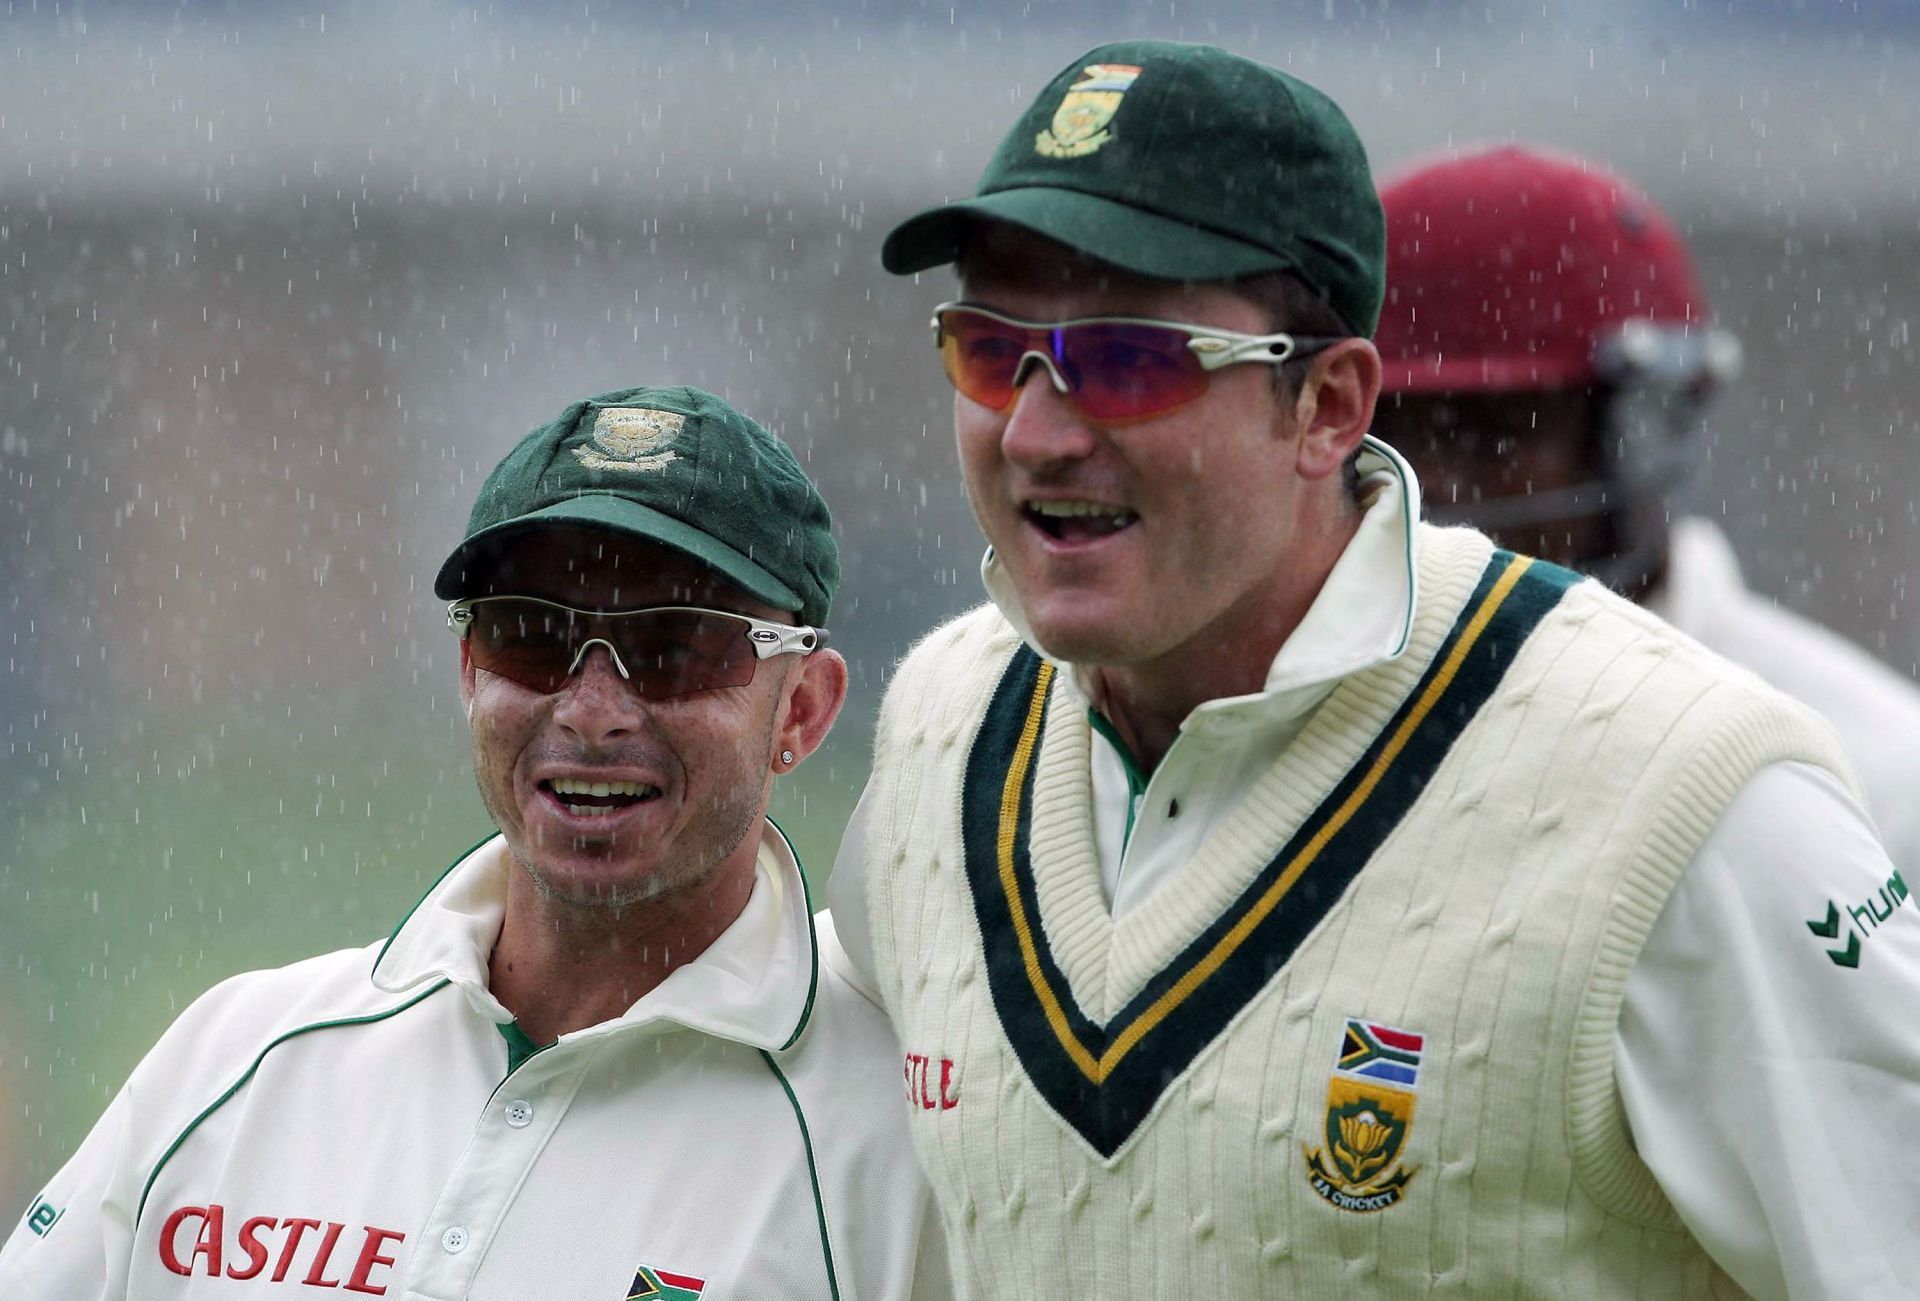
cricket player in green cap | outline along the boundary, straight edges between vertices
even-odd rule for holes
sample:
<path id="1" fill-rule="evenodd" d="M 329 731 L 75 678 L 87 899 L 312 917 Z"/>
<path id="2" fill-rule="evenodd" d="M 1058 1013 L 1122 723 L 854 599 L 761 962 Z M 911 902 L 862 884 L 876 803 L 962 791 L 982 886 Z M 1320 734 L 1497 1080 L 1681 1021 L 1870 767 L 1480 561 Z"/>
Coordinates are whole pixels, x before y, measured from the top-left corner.
<path id="1" fill-rule="evenodd" d="M 1663 1016 L 1676 999 L 1709 1014 L 1724 991 L 1709 977 L 1729 932 L 1693 926 L 1699 952 L 1662 952 L 1669 909 L 1728 906 L 1743 873 L 1793 882 L 1765 927 L 1799 976 L 1796 1003 L 1744 1013 L 1791 1017 L 1819 1059 L 1823 1016 L 1869 1021 L 1894 1005 L 1848 993 L 1869 963 L 1920 990 L 1920 924 L 1874 835 L 1834 737 L 1813 715 L 1592 581 L 1496 547 L 1478 531 L 1425 526 L 1411 470 L 1368 432 L 1383 373 L 1371 336 L 1385 285 L 1383 219 L 1363 148 L 1337 105 L 1294 77 L 1214 48 L 1143 41 L 1097 47 L 1062 69 L 1005 137 L 972 197 L 912 217 L 885 240 L 883 262 L 902 275 L 953 263 L 960 291 L 932 309 L 932 338 L 952 387 L 961 472 L 986 541 L 986 605 L 931 633 L 896 670 L 879 719 L 872 776 L 829 887 L 849 958 L 888 1006 L 901 1043 L 913 1140 L 941 1208 L 961 1294 L 976 1297 L 1602 1297 L 1761 1294 L 1903 1295 L 1911 1244 L 1867 1243 L 1843 1260 L 1809 1261 L 1785 1218 L 1768 1267 L 1718 1234 L 1722 1208 L 1642 1139 L 1742 1088 L 1818 1088 L 1835 1100 L 1830 1126 L 1804 1133 L 1728 1133 L 1708 1188 L 1756 1194 L 1752 1171 L 1817 1167 L 1836 1198 L 1919 1200 L 1913 1161 L 1860 1157 L 1851 1136 L 1871 1106 L 1914 1106 L 1916 1063 L 1824 1059 L 1790 1068 L 1740 1058 L 1737 1021 L 1701 1047 Z M 1653 1002 L 1639 971 L 1653 956 L 1694 982 Z M 1682 1077 L 1696 1087 L 1648 1101 L 1638 1081 Z M 1879 928 L 1847 947 L 1853 904 Z"/>
<path id="2" fill-rule="evenodd" d="M 37 1198 L 0 1255 L 0 1296 L 85 1301 L 306 1294 L 439 1298 L 842 1298 L 944 1297 L 945 1261 L 896 1101 L 900 1085 L 884 1016 L 841 975 L 824 967 L 800 864 L 765 810 L 773 782 L 815 752 L 842 706 L 847 671 L 824 631 L 840 570 L 826 505 L 783 442 L 708 392 L 670 387 L 624 389 L 574 403 L 523 439 L 493 471 L 439 577 L 482 798 L 500 831 L 461 857 L 382 941 L 226 981 L 193 1004 L 145 1059 L 78 1153 Z"/>

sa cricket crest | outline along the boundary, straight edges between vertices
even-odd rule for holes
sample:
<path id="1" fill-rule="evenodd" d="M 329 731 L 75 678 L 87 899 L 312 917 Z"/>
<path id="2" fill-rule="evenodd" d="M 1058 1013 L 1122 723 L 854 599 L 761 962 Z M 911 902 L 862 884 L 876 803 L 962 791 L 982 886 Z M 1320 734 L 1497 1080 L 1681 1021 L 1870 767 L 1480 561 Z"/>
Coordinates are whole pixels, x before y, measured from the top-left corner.
<path id="1" fill-rule="evenodd" d="M 1136 65 L 1096 64 L 1085 66 L 1070 87 L 1054 114 L 1049 128 L 1035 136 L 1035 148 L 1041 155 L 1057 158 L 1080 157 L 1094 153 L 1112 138 L 1109 125 L 1125 93 L 1142 70 Z"/>
<path id="2" fill-rule="evenodd" d="M 1379 1211 L 1398 1203 L 1417 1169 L 1399 1166 L 1414 1114 L 1417 1080 L 1424 1043 L 1423 1035 L 1349 1017 L 1346 1021 L 1342 1047 L 1330 1080 L 1324 1130 L 1325 1146 L 1316 1150 L 1303 1143 L 1309 1184 L 1320 1197 L 1339 1209 L 1360 1213 Z"/>
<path id="3" fill-rule="evenodd" d="M 638 407 L 608 407 L 598 411 L 592 431 L 592 446 L 576 446 L 572 450 L 577 459 L 589 469 L 635 472 L 656 472 L 664 469 L 679 458 L 670 446 L 684 425 L 685 417 L 678 413 Z"/>

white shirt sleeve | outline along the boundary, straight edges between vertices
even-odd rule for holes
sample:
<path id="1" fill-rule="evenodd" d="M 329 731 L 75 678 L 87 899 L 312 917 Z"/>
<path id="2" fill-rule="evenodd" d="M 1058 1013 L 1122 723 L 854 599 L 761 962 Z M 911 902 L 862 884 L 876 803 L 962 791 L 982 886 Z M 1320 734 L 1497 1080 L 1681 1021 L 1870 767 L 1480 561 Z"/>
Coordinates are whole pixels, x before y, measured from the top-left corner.
<path id="1" fill-rule="evenodd" d="M 1784 763 L 1765 768 L 1740 791 L 1681 877 L 1626 984 L 1615 1046 L 1616 1073 L 1635 1145 L 1696 1239 L 1741 1286 L 1758 1298 L 1920 1296 L 1920 997 L 1920 912 L 1863 814 L 1831 774 L 1807 765 Z"/>
<path id="2" fill-rule="evenodd" d="M 866 883 L 865 860 L 870 816 L 868 802 L 873 787 L 870 779 L 846 825 L 827 887 L 835 942 L 830 949 L 823 946 L 823 955 L 869 1000 L 884 1008 L 875 974 Z"/>
<path id="3" fill-rule="evenodd" d="M 133 1084 L 121 1090 L 72 1158 L 36 1197 L 0 1251 L 0 1298 L 60 1298 L 64 1301 L 126 1301 L 130 1273 L 135 1190 L 130 1173 L 129 1147 Z"/>
<path id="4" fill-rule="evenodd" d="M 878 1007 L 885 1008 L 875 980 L 865 874 L 865 854 L 868 831 L 870 783 L 847 822 L 827 888 L 830 909 L 817 918 L 822 960 Z M 949 1301 L 953 1294 L 943 1229 L 937 1205 L 929 1194 L 921 1226 L 911 1301 Z"/>

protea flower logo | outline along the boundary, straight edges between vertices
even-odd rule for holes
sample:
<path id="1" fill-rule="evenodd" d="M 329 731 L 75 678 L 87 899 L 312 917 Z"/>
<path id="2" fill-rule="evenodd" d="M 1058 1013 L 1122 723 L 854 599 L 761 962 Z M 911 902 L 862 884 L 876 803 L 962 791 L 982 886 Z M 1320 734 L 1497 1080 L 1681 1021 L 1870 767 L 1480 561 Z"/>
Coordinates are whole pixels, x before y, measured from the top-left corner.
<path id="1" fill-rule="evenodd" d="M 1330 1109 L 1327 1115 L 1328 1150 L 1348 1184 L 1359 1185 L 1367 1183 L 1387 1164 L 1397 1157 L 1406 1132 L 1407 1124 L 1395 1118 L 1377 1099 L 1363 1098 L 1344 1107 Z"/>
<path id="2" fill-rule="evenodd" d="M 1399 1166 L 1413 1116 L 1418 1076 L 1424 1045 L 1424 1036 L 1360 1019 L 1347 1019 L 1341 1050 L 1330 1082 L 1324 1128 L 1325 1146 L 1317 1150 L 1303 1146 L 1310 1184 L 1321 1197 L 1340 1209 L 1362 1213 L 1382 1210 L 1399 1202 L 1416 1170 Z"/>

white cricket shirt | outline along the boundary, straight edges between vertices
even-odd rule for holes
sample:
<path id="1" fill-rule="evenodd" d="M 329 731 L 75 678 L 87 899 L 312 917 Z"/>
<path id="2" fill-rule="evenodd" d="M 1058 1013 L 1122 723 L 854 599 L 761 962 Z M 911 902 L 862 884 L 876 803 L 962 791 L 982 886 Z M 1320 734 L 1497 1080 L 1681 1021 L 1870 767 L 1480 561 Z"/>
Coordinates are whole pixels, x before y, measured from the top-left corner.
<path id="1" fill-rule="evenodd" d="M 619 1016 L 534 1051 L 487 989 L 488 957 L 501 926 L 512 859 L 498 836 L 457 862 L 385 943 L 230 979 L 194 1002 L 146 1057 L 73 1159 L 41 1194 L 0 1254 L 0 1296 L 80 1301 L 185 1297 L 384 1296 L 413 1301 L 660 1298 L 903 1298 L 913 1292 L 924 1232 L 937 1233 L 898 1104 L 899 1065 L 884 1014 L 820 961 L 800 869 L 784 839 L 769 826 L 747 907 L 713 944 Z M 944 1264 L 935 1245 L 926 1295 L 944 1294 Z"/>
<path id="2" fill-rule="evenodd" d="M 1822 714 L 1838 732 L 1889 857 L 1910 881 L 1920 879 L 1920 703 L 1920 686 L 1834 633 L 1784 609 L 1746 588 L 1733 547 L 1718 528 L 1702 518 L 1684 517 L 1673 522 L 1666 579 L 1645 604 L 1684 633 Z"/>
<path id="3" fill-rule="evenodd" d="M 1735 800 L 1693 859 L 1628 978 L 1616 1041 L 1616 1068 L 1638 1148 L 1696 1237 L 1719 1264 L 1756 1297 L 1920 1294 L 1920 1165 L 1880 1160 L 1862 1171 L 1857 1129 L 1869 1116 L 1879 1152 L 1920 1151 L 1920 981 L 1920 905 L 1889 884 L 1895 872 L 1862 810 L 1815 769 L 1784 763 L 1763 770 Z M 1143 780 L 1103 720 L 1096 720 L 1092 761 L 1093 825 L 1105 895 L 1116 920 L 1167 886 L 1344 676 L 1400 654 L 1414 604 L 1420 492 L 1412 469 L 1393 449 L 1368 437 L 1361 460 L 1366 505 L 1360 527 L 1296 631 L 1276 655 L 1262 693 L 1210 701 L 1193 710 L 1158 766 Z M 855 808 L 828 889 L 851 967 L 867 988 L 874 987 L 863 876 L 865 817 Z M 1857 930 L 1867 948 L 1856 968 L 1826 962 L 1817 987 L 1792 987 L 1804 971 L 1778 960 L 1782 945 L 1843 947 Z M 989 550 L 982 580 L 1001 613 L 1033 644 L 1014 589 Z M 1842 932 L 1829 942 L 1808 932 L 1833 902 Z"/>

